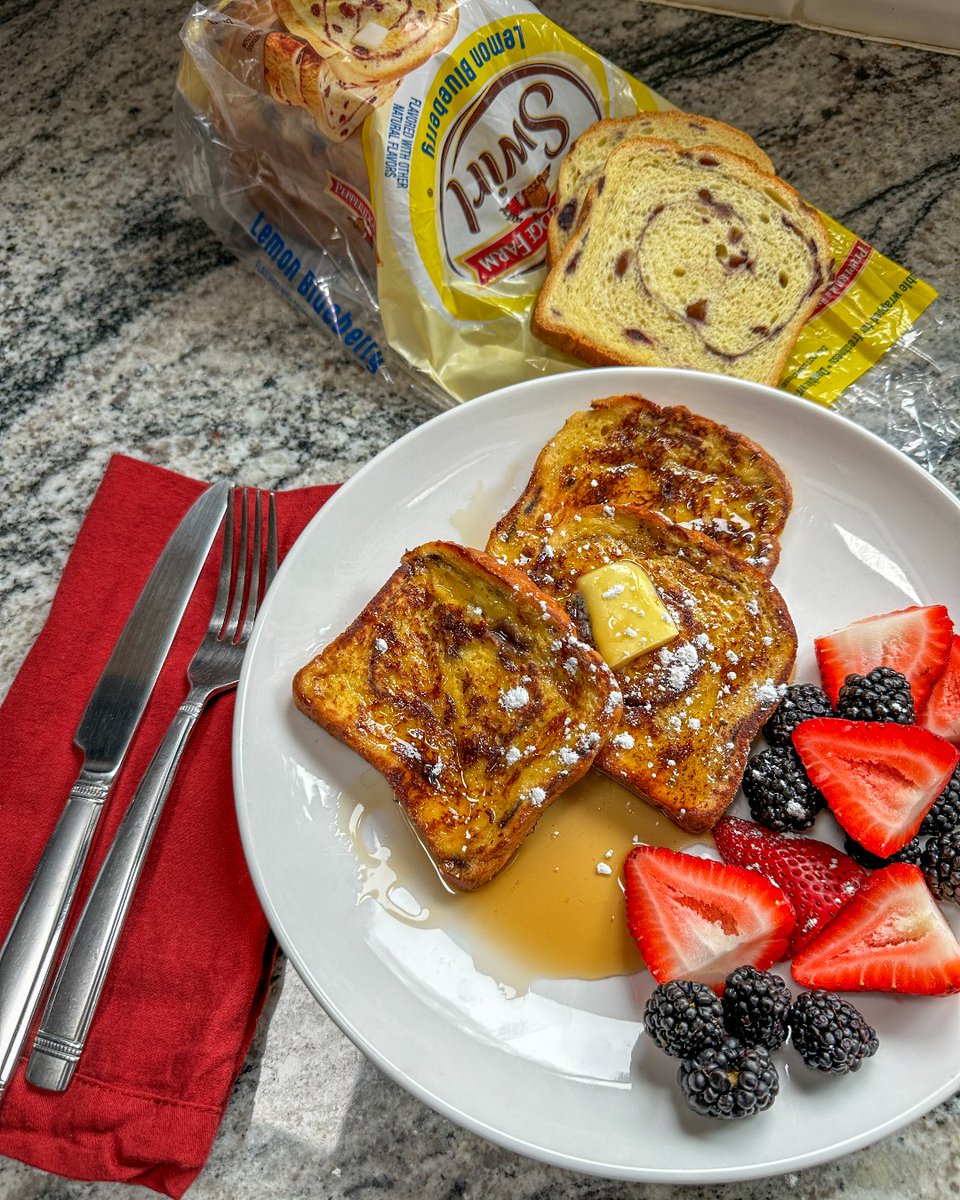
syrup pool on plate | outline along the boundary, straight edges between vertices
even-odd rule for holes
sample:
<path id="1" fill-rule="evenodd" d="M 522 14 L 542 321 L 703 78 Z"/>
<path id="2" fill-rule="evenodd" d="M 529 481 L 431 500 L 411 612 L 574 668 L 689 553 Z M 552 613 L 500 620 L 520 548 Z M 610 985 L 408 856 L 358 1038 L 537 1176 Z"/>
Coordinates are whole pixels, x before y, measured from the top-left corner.
<path id="1" fill-rule="evenodd" d="M 707 834 L 686 834 L 645 802 L 600 773 L 592 770 L 549 807 L 510 865 L 492 881 L 473 892 L 452 891 L 439 879 L 388 787 L 374 770 L 361 775 L 362 790 L 342 799 L 343 824 L 361 863 L 362 899 L 375 901 L 399 920 L 425 928 L 442 928 L 470 951 L 477 969 L 522 992 L 536 979 L 596 979 L 633 974 L 644 964 L 627 930 L 621 877 L 624 858 L 635 841 L 678 849 L 711 840 Z"/>

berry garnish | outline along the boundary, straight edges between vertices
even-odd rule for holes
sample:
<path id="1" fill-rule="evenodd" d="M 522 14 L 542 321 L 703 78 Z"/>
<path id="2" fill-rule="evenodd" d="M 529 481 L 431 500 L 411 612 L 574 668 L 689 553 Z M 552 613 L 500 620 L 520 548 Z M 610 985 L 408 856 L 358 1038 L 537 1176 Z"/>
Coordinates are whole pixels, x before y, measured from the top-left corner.
<path id="1" fill-rule="evenodd" d="M 697 1056 L 683 1060 L 678 1071 L 678 1081 L 685 1100 L 691 1109 L 701 1115 L 722 1119 L 740 1119 L 768 1109 L 779 1092 L 779 1076 L 767 1050 L 762 1047 L 745 1047 L 733 1038 L 727 1038 L 719 1045 L 707 1047 Z"/>
<path id="2" fill-rule="evenodd" d="M 791 1009 L 789 1020 L 792 1043 L 807 1067 L 823 1072 L 841 1075 L 858 1070 L 865 1059 L 875 1055 L 879 1043 L 875 1031 L 870 1027 L 856 1008 L 832 992 L 817 989 L 800 995 Z"/>
<path id="3" fill-rule="evenodd" d="M 813 684 L 796 684 L 788 687 L 778 705 L 762 727 L 762 732 L 767 741 L 773 746 L 790 746 L 792 733 L 796 726 L 806 720 L 821 716 L 826 717 L 834 715 L 830 701 L 822 689 Z"/>
<path id="4" fill-rule="evenodd" d="M 840 689 L 849 674 L 864 674 L 877 665 L 889 666 L 908 678 L 916 708 L 922 710 L 936 681 L 944 671 L 950 651 L 953 634 L 953 625 L 946 608 L 941 604 L 907 609 L 864 619 L 835 632 L 815 640 L 816 656 L 824 689 L 832 703 L 836 704 Z"/>
<path id="5" fill-rule="evenodd" d="M 958 766 L 945 787 L 921 823 L 920 834 L 939 834 L 948 832 L 960 826 L 960 766 Z"/>
<path id="6" fill-rule="evenodd" d="M 858 842 L 879 857 L 889 857 L 916 836 L 923 819 L 948 782 L 960 760 L 960 752 L 948 742 L 919 727 L 887 722 L 865 722 L 818 718 L 804 723 L 794 731 L 793 742 L 811 780 L 822 792 L 839 824 Z"/>
<path id="7" fill-rule="evenodd" d="M 901 724 L 913 724 L 915 720 L 915 706 L 909 682 L 903 674 L 889 667 L 879 666 L 870 671 L 867 675 L 849 674 L 839 692 L 836 708 L 837 715 L 850 720 L 863 721 L 889 721 Z"/>
<path id="8" fill-rule="evenodd" d="M 919 864 L 928 885 L 933 893 L 938 899 L 946 901 L 960 901 L 960 828 L 930 838 L 923 850 Z"/>
<path id="9" fill-rule="evenodd" d="M 799 757 L 791 746 L 776 746 L 762 751 L 748 760 L 741 784 L 753 818 L 762 825 L 777 832 L 800 831 L 810 827 L 825 803 L 822 793 L 812 784 Z"/>
<path id="10" fill-rule="evenodd" d="M 868 877 L 868 873 L 845 854 L 817 839 L 776 834 L 741 818 L 726 816 L 717 823 L 713 832 L 717 849 L 726 862 L 759 870 L 782 889 L 796 913 L 796 924 L 788 949 L 790 955 L 797 953 L 849 902 Z"/>
<path id="11" fill-rule="evenodd" d="M 934 899 L 918 866 L 897 862 L 874 873 L 863 883 L 855 896 L 805 949 L 793 959 L 791 969 L 794 979 L 804 987 L 848 991 L 874 990 L 914 994 L 943 995 L 960 989 L 960 946 Z"/>
<path id="12" fill-rule="evenodd" d="M 935 683 L 919 717 L 919 723 L 932 732 L 954 743 L 960 742 L 960 636 L 953 635 L 945 668 Z"/>
<path id="13" fill-rule="evenodd" d="M 875 870 L 886 866 L 893 862 L 905 862 L 919 864 L 923 846 L 922 842 L 917 836 L 892 855 L 888 857 L 882 857 L 872 853 L 847 834 L 844 837 L 844 852 L 860 865 L 870 870 Z"/>
<path id="14" fill-rule="evenodd" d="M 771 1051 L 780 1047 L 786 1039 L 788 1032 L 787 1020 L 791 1004 L 791 994 L 786 984 L 779 976 L 748 966 L 741 966 L 728 976 L 722 999 L 722 1007 L 725 1027 L 730 1034 L 748 1046 L 761 1046 Z"/>
<path id="15" fill-rule="evenodd" d="M 723 1022 L 724 1011 L 717 993 L 705 984 L 689 980 L 674 980 L 657 986 L 647 1001 L 644 1012 L 644 1027 L 654 1043 L 667 1054 L 681 1058 L 693 1057 L 708 1045 L 715 1044 L 723 1038 L 725 1033 Z"/>
<path id="16" fill-rule="evenodd" d="M 764 969 L 783 957 L 794 925 L 794 911 L 783 892 L 758 872 L 659 847 L 637 845 L 630 851 L 623 867 L 628 926 L 653 977 L 660 983 L 675 979 L 692 979 L 722 991 L 727 974 L 744 962 Z"/>

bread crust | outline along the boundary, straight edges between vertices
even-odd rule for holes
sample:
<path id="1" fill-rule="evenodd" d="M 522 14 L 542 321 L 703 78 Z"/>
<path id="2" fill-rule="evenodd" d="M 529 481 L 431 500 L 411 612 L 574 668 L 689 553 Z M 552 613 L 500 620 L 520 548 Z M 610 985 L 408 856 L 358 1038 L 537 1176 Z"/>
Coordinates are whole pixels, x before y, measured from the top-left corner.
<path id="1" fill-rule="evenodd" d="M 783 597 L 766 576 L 701 533 L 681 528 L 645 508 L 593 506 L 565 517 L 530 570 L 532 580 L 555 597 L 577 621 L 582 637 L 590 637 L 589 625 L 575 589 L 581 575 L 611 560 L 632 559 L 642 565 L 681 632 L 672 643 L 634 660 L 615 672 L 624 700 L 622 725 L 599 754 L 595 766 L 665 813 L 672 822 L 693 833 L 711 829 L 736 795 L 754 736 L 777 703 L 795 664 L 797 633 Z"/>
<path id="2" fill-rule="evenodd" d="M 384 775 L 444 881 L 469 891 L 485 884 L 505 867 L 551 802 L 587 771 L 620 719 L 621 704 L 614 677 L 596 651 L 582 641 L 566 612 L 524 575 L 478 551 L 447 542 L 431 542 L 407 552 L 397 570 L 342 634 L 295 674 L 292 698 L 301 711 L 358 753 Z"/>
<path id="3" fill-rule="evenodd" d="M 569 511 L 596 503 L 642 505 L 674 521 L 695 526 L 768 575 L 774 571 L 780 555 L 779 539 L 792 507 L 792 489 L 780 465 L 756 442 L 682 406 L 660 406 L 635 393 L 594 400 L 589 410 L 574 413 L 540 452 L 523 491 L 491 532 L 486 552 L 522 568 L 537 557 L 553 526 Z"/>
<path id="4" fill-rule="evenodd" d="M 566 154 L 558 176 L 556 208 L 548 224 L 547 245 L 547 263 L 551 264 L 556 261 L 569 238 L 584 218 L 592 172 L 587 174 L 586 185 L 578 173 L 581 159 L 588 155 L 599 138 L 609 137 L 611 150 L 621 141 L 633 136 L 654 136 L 687 148 L 702 150 L 719 147 L 733 149 L 739 145 L 741 153 L 766 173 L 774 174 L 774 164 L 748 134 L 728 124 L 709 118 L 672 109 L 655 112 L 641 112 L 624 118 L 605 118 L 591 125 L 579 135 Z"/>
<path id="5" fill-rule="evenodd" d="M 680 355 L 672 348 L 658 345 L 641 330 L 636 341 L 602 339 L 582 324 L 574 326 L 563 317 L 557 294 L 579 266 L 592 232 L 602 229 L 616 187 L 605 188 L 606 176 L 602 176 L 590 189 L 583 221 L 550 269 L 531 314 L 531 331 L 544 342 L 581 361 L 595 366 L 618 365 L 676 366 L 715 371 L 775 386 L 780 380 L 801 329 L 814 310 L 833 270 L 828 234 L 819 213 L 804 202 L 795 189 L 777 177 L 765 174 L 750 160 L 729 150 L 710 148 L 708 169 L 722 179 L 724 171 L 759 193 L 766 188 L 782 197 L 776 204 L 807 224 L 803 236 L 809 248 L 814 278 L 792 316 L 778 334 L 776 353 L 767 368 L 748 359 L 763 343 L 738 355 L 718 355 L 704 340 L 702 349 Z M 679 168 L 697 165 L 699 151 L 683 149 L 670 142 L 652 138 L 638 138 L 623 140 L 607 159 L 607 171 L 624 168 L 631 156 L 659 155 L 672 158 Z M 660 315 L 674 331 L 697 327 L 698 322 L 664 307 Z M 591 314 L 591 329 L 601 324 L 605 314 L 599 309 Z M 784 215 L 779 219 L 789 223 L 790 219 Z"/>

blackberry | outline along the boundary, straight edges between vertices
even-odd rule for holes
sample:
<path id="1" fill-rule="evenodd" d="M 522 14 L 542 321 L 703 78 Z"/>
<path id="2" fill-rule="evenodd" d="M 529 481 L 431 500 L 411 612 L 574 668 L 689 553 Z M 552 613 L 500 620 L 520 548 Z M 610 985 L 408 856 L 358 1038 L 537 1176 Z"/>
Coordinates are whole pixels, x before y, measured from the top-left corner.
<path id="1" fill-rule="evenodd" d="M 960 901 L 960 828 L 930 838 L 923 851 L 919 865 L 932 892 L 939 900 Z"/>
<path id="2" fill-rule="evenodd" d="M 801 994 L 794 1003 L 789 1018 L 792 1043 L 807 1067 L 818 1071 L 840 1075 L 859 1069 L 865 1059 L 876 1053 L 879 1044 L 876 1033 L 866 1022 L 858 1010 L 834 993 L 819 989 Z"/>
<path id="3" fill-rule="evenodd" d="M 760 971 L 751 966 L 741 966 L 728 976 L 722 999 L 725 1027 L 730 1034 L 749 1046 L 761 1046 L 770 1051 L 777 1049 L 785 1042 L 789 1031 L 787 1021 L 791 1003 L 791 993 L 781 978 L 771 973 Z"/>
<path id="4" fill-rule="evenodd" d="M 779 1077 L 768 1051 L 763 1047 L 745 1047 L 734 1038 L 726 1038 L 719 1044 L 705 1048 L 698 1056 L 685 1059 L 681 1062 L 677 1077 L 683 1097 L 690 1108 L 701 1115 L 724 1119 L 738 1119 L 764 1111 L 771 1106 L 779 1091 Z"/>
<path id="5" fill-rule="evenodd" d="M 923 845 L 918 836 L 892 855 L 887 857 L 881 857 L 868 850 L 848 835 L 844 837 L 844 852 L 860 865 L 870 870 L 879 869 L 896 862 L 904 862 L 919 865 L 920 859 L 923 849 Z"/>
<path id="6" fill-rule="evenodd" d="M 790 746 L 792 731 L 803 721 L 817 717 L 828 717 L 836 715 L 828 698 L 821 688 L 811 684 L 797 684 L 788 687 L 781 701 L 762 727 L 762 732 L 767 741 L 773 746 Z"/>
<path id="7" fill-rule="evenodd" d="M 960 767 L 959 765 L 947 785 L 925 817 L 920 827 L 920 834 L 939 834 L 946 833 L 960 826 Z"/>
<path id="8" fill-rule="evenodd" d="M 674 980 L 657 986 L 648 1000 L 644 1012 L 644 1027 L 656 1045 L 668 1054 L 680 1058 L 695 1056 L 706 1046 L 722 1039 L 724 1035 L 722 1004 L 716 993 L 708 985 L 688 980 Z"/>
<path id="9" fill-rule="evenodd" d="M 775 746 L 760 752 L 748 761 L 741 784 L 753 819 L 762 825 L 776 832 L 796 832 L 810 828 L 825 802 L 821 793 L 811 782 L 796 751 L 790 746 Z"/>
<path id="10" fill-rule="evenodd" d="M 888 722 L 912 725 L 915 721 L 915 708 L 909 682 L 903 674 L 885 666 L 877 666 L 865 676 L 854 674 L 847 675 L 844 685 L 840 688 L 836 707 L 837 715 L 850 720 Z"/>

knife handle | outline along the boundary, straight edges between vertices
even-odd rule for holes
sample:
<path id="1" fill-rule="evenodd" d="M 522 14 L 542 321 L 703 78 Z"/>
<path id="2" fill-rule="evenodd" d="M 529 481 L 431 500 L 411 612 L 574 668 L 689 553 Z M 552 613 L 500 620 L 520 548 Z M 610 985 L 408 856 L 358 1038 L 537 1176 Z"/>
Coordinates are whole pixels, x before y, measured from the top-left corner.
<path id="1" fill-rule="evenodd" d="M 0 951 L 0 1093 L 1 1097 L 17 1066 L 17 1062 L 47 982 L 99 816 L 112 786 L 114 773 L 106 775 L 82 768 L 55 828 L 48 841 L 29 886 Z"/>
<path id="2" fill-rule="evenodd" d="M 57 972 L 25 1074 L 30 1083 L 47 1090 L 64 1091 L 70 1082 L 82 1052 L 123 926 L 155 831 L 184 750 L 203 707 L 204 696 L 192 691 L 176 714 L 134 794 L 95 881 Z"/>

